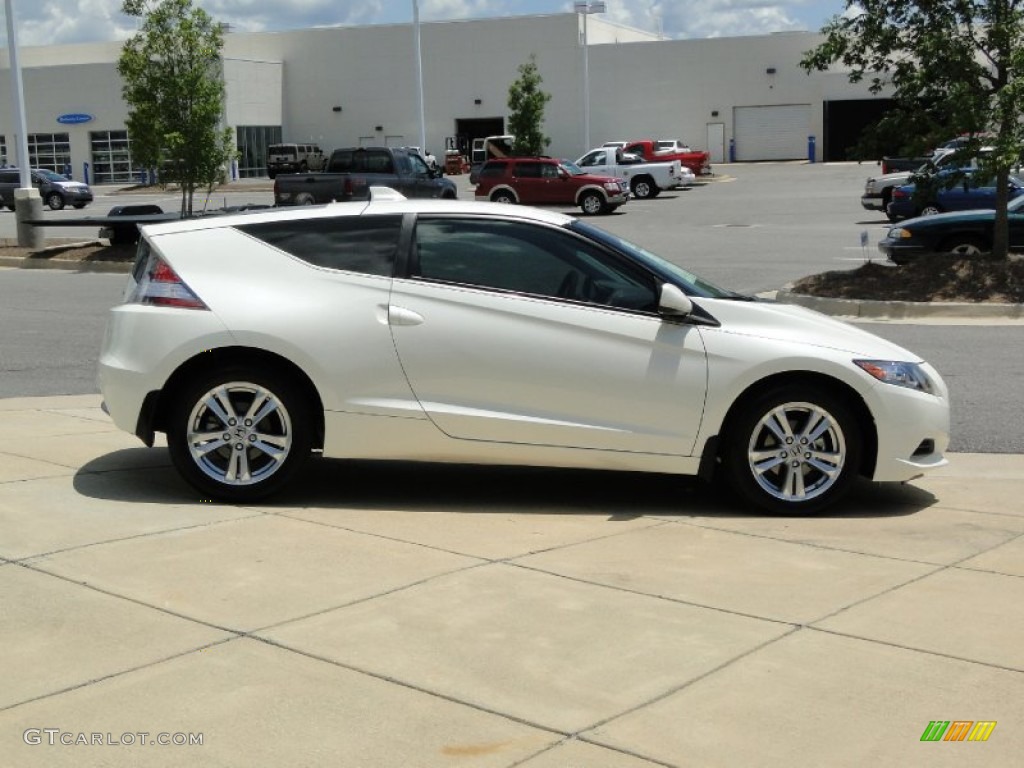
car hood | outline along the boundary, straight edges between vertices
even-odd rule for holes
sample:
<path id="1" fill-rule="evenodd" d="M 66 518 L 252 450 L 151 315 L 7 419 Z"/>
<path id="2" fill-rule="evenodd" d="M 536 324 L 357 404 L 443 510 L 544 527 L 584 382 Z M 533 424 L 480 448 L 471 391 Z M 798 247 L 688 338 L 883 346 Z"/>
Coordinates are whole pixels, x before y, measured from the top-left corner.
<path id="1" fill-rule="evenodd" d="M 914 172 L 902 171 L 876 176 L 868 177 L 868 182 L 876 182 L 907 183 Z"/>
<path id="2" fill-rule="evenodd" d="M 947 223 L 952 222 L 960 223 L 974 221 L 982 222 L 994 220 L 996 212 L 992 209 L 971 209 L 960 211 L 955 211 L 907 219 L 893 226 L 897 227 L 918 226 L 936 226 L 940 227 Z"/>
<path id="3" fill-rule="evenodd" d="M 720 322 L 722 331 L 843 351 L 866 359 L 895 360 L 909 362 L 921 362 L 921 357 L 900 346 L 864 330 L 801 306 L 771 301 L 748 301 L 698 298 L 693 301 L 706 310 Z"/>

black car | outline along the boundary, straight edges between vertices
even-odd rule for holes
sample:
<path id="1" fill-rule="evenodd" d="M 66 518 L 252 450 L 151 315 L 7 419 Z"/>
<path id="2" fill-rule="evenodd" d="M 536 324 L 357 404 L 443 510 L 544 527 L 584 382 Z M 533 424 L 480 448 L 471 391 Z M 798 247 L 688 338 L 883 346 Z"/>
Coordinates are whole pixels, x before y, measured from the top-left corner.
<path id="1" fill-rule="evenodd" d="M 890 228 L 886 237 L 878 243 L 878 249 L 896 264 L 903 264 L 919 256 L 937 253 L 957 253 L 967 255 L 974 255 L 991 251 L 996 211 L 987 209 L 976 209 L 920 217 L 905 220 Z M 1024 252 L 1024 195 L 1010 201 L 1008 208 L 1010 251 Z"/>

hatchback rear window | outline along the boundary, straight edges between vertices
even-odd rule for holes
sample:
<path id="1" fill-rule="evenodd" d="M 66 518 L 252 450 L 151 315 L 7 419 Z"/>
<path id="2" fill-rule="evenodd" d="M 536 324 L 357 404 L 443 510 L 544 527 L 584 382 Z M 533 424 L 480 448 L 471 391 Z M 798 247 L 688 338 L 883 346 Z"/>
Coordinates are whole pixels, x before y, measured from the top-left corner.
<path id="1" fill-rule="evenodd" d="M 319 218 L 240 225 L 237 229 L 315 266 L 374 275 L 390 276 L 393 270 L 402 220 L 401 215 L 380 215 L 376 216 L 347 216 L 328 219 Z"/>

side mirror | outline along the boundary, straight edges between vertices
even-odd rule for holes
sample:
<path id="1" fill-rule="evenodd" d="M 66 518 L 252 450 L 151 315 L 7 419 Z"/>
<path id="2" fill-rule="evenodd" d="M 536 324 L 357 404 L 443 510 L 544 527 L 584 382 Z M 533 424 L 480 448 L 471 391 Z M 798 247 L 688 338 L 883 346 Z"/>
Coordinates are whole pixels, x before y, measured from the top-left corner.
<path id="1" fill-rule="evenodd" d="M 568 172 L 564 169 L 559 167 L 557 172 L 559 177 L 563 180 L 568 180 L 569 176 Z"/>
<path id="2" fill-rule="evenodd" d="M 693 304 L 689 297 L 684 294 L 682 290 L 673 284 L 665 283 L 661 285 L 658 307 L 658 313 L 664 317 L 677 318 L 683 318 L 690 315 L 693 310 Z"/>

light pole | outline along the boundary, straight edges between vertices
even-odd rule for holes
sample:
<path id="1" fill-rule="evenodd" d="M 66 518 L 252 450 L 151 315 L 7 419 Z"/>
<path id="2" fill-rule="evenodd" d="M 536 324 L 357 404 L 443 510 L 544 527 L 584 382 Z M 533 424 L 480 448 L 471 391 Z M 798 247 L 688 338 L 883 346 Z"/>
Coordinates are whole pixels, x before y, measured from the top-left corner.
<path id="1" fill-rule="evenodd" d="M 17 153 L 20 172 L 20 188 L 14 191 L 17 225 L 18 246 L 37 248 L 43 245 L 42 229 L 33 227 L 27 224 L 27 220 L 40 217 L 42 210 L 41 200 L 38 192 L 31 184 L 31 173 L 28 150 L 22 76 L 18 55 L 17 32 L 13 4 L 13 0 L 5 0 L 9 56 L 12 81 L 12 96 L 14 107 Z"/>
<path id="2" fill-rule="evenodd" d="M 586 153 L 591 148 L 590 125 L 590 101 L 588 44 L 587 27 L 587 19 L 590 14 L 606 12 L 606 4 L 601 0 L 582 0 L 574 3 L 574 12 L 582 15 L 583 80 L 584 122 L 584 145 L 581 151 Z"/>
<path id="3" fill-rule="evenodd" d="M 422 65 L 421 40 L 418 0 L 413 0 L 413 16 L 415 39 L 416 77 L 418 105 L 419 131 L 419 142 L 420 152 L 425 156 L 427 151 L 425 133 L 425 108 Z"/>

